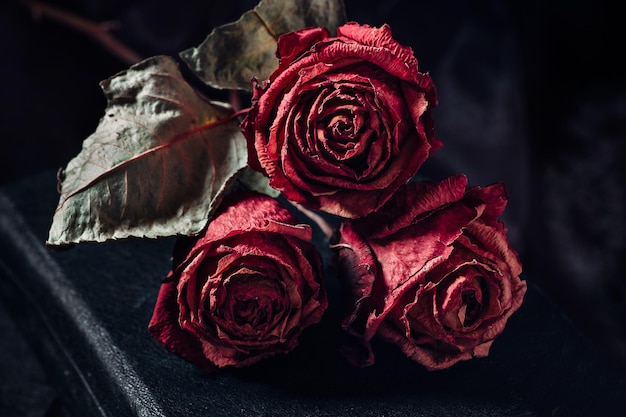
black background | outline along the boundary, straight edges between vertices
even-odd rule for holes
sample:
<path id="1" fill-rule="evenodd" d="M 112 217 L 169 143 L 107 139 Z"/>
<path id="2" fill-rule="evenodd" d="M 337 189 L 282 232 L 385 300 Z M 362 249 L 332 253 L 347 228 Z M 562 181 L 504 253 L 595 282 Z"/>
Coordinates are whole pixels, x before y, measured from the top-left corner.
<path id="1" fill-rule="evenodd" d="M 435 113 L 436 133 L 445 145 L 424 167 L 424 174 L 437 179 L 463 171 L 476 186 L 498 181 L 506 182 L 511 199 L 505 216 L 512 244 L 521 255 L 526 279 L 539 285 L 560 307 L 582 333 L 618 369 L 626 370 L 626 196 L 624 164 L 626 129 L 626 73 L 622 59 L 625 30 L 616 6 L 604 1 L 439 1 L 435 2 L 346 0 L 347 19 L 374 25 L 389 23 L 397 40 L 412 47 L 423 71 L 430 72 L 438 88 L 440 104 Z M 0 184 L 4 185 L 46 170 L 57 170 L 79 152 L 82 142 L 95 128 L 106 104 L 97 82 L 129 66 L 88 37 L 47 18 L 34 19 L 27 8 L 17 0 L 0 3 L 0 53 L 2 57 L 0 93 Z M 177 52 L 200 43 L 213 26 L 232 21 L 257 2 L 172 1 L 70 0 L 47 2 L 97 22 L 117 19 L 121 27 L 112 33 L 144 57 Z M 5 335 L 0 358 L 6 363 L 34 364 L 19 373 L 9 368 L 3 375 L 21 375 L 27 384 L 44 380 L 5 314 L 0 310 Z M 37 385 L 41 398 L 51 394 L 43 381 Z"/>

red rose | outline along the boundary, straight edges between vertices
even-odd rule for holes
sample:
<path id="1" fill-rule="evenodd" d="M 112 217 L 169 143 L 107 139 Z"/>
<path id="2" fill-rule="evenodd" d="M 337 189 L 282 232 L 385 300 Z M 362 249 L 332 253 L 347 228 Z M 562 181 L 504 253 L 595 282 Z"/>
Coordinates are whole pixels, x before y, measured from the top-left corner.
<path id="1" fill-rule="evenodd" d="M 342 225 L 340 241 L 337 246 L 343 281 L 347 290 L 348 305 L 343 325 L 349 333 L 358 337 L 366 349 L 347 352 L 350 359 L 364 366 L 374 362 L 370 341 L 375 334 L 399 346 L 406 355 L 430 369 L 443 369 L 463 360 L 487 355 L 494 338 L 501 333 L 508 319 L 521 305 L 527 284 L 520 280 L 521 266 L 517 254 L 509 245 L 503 223 L 498 220 L 508 202 L 504 186 L 500 184 L 482 188 L 476 187 L 467 189 L 467 178 L 460 174 L 439 183 L 409 183 L 378 212 L 366 218 L 346 222 Z"/>
<path id="2" fill-rule="evenodd" d="M 238 367 L 249 365 L 276 354 L 291 351 L 297 344 L 297 338 L 306 326 L 319 322 L 327 306 L 327 300 L 322 279 L 321 260 L 315 247 L 311 242 L 311 229 L 309 225 L 299 224 L 291 213 L 272 198 L 257 194 L 225 198 L 221 210 L 209 224 L 205 234 L 192 240 L 189 246 L 176 248 L 174 255 L 174 268 L 161 287 L 149 329 L 152 335 L 169 350 L 210 372 L 219 367 L 231 366 Z"/>
<path id="3" fill-rule="evenodd" d="M 310 28 L 282 35 L 278 40 L 277 54 L 280 65 L 264 85 L 255 85 L 251 108 L 242 124 L 249 151 L 249 165 L 267 176 L 271 186 L 280 191 L 289 199 L 313 209 L 351 218 L 364 216 L 379 208 L 402 185 L 415 175 L 422 164 L 442 143 L 434 136 L 431 110 L 437 103 L 435 87 L 429 75 L 418 71 L 418 63 L 410 48 L 401 46 L 392 37 L 390 29 L 387 25 L 377 28 L 350 23 L 337 28 L 337 37 L 331 37 L 325 28 Z"/>

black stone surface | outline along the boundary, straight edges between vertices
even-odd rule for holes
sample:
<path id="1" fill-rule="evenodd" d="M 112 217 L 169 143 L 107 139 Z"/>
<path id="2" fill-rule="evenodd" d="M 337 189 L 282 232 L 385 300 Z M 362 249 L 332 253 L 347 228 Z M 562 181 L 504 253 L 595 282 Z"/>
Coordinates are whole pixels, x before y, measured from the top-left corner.
<path id="1" fill-rule="evenodd" d="M 50 386 L 31 384 L 31 398 L 57 403 L 57 415 L 82 416 L 402 416 L 542 416 L 619 417 L 626 413 L 622 397 L 626 389 L 626 378 L 604 354 L 577 330 L 527 276 L 529 290 L 524 305 L 511 319 L 503 334 L 495 342 L 489 357 L 460 363 L 445 371 L 429 372 L 410 360 L 392 345 L 376 343 L 377 361 L 371 368 L 352 368 L 337 351 L 338 321 L 335 288 L 330 281 L 332 307 L 321 323 L 307 330 L 297 350 L 243 369 L 226 369 L 211 377 L 158 345 L 146 331 L 161 280 L 168 271 L 173 239 L 115 241 L 102 244 L 83 244 L 63 252 L 51 252 L 43 246 L 56 200 L 54 173 L 44 173 L 0 189 L 0 298 L 49 377 Z"/>

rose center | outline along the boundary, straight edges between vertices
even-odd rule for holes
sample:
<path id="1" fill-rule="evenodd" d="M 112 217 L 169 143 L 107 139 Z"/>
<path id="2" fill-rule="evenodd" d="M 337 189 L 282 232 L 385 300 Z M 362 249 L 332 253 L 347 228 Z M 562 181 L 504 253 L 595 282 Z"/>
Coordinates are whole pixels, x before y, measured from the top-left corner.
<path id="1" fill-rule="evenodd" d="M 360 109 L 349 106 L 344 106 L 344 108 L 338 109 L 338 112 L 324 119 L 321 123 L 323 134 L 318 134 L 318 138 L 321 140 L 322 146 L 321 152 L 329 156 L 332 160 L 340 161 L 359 173 L 362 169 L 368 155 L 369 145 L 368 141 L 369 135 L 363 136 L 366 129 L 367 121 L 367 115 Z"/>
<path id="2" fill-rule="evenodd" d="M 278 308 L 277 301 L 265 296 L 258 296 L 240 295 L 235 297 L 232 313 L 235 323 L 240 326 L 247 324 L 255 328 L 267 324 L 270 319 Z"/>
<path id="3" fill-rule="evenodd" d="M 488 304 L 488 291 L 486 281 L 475 268 L 471 268 L 461 271 L 459 275 L 450 277 L 450 280 L 440 287 L 441 291 L 438 293 L 437 308 L 441 314 L 441 323 L 445 328 L 461 331 L 465 329 L 473 328 L 479 324 L 484 315 L 485 311 L 484 306 Z"/>
<path id="4" fill-rule="evenodd" d="M 344 115 L 337 115 L 330 120 L 329 126 L 334 138 L 342 141 L 349 140 L 353 137 L 354 133 L 354 124 Z"/>
<path id="5" fill-rule="evenodd" d="M 248 267 L 244 267 L 223 280 L 222 285 L 218 287 L 214 294 L 215 298 L 215 307 L 213 313 L 215 317 L 228 332 L 232 331 L 252 337 L 257 337 L 270 329 L 283 314 L 285 310 L 284 299 L 285 294 L 279 280 L 274 279 L 253 271 Z M 208 307 L 206 311 L 211 311 Z"/>
<path id="6" fill-rule="evenodd" d="M 479 315 L 481 308 L 481 303 L 477 300 L 475 291 L 472 289 L 467 290 L 463 290 L 461 295 L 462 301 L 462 305 L 459 309 L 459 318 L 464 327 L 471 326 L 475 322 Z"/>

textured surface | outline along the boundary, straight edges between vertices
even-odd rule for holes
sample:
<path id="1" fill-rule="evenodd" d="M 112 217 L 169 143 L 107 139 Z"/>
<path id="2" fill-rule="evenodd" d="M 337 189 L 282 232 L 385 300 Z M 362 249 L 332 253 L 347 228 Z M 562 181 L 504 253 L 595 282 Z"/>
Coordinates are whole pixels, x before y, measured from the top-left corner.
<path id="1" fill-rule="evenodd" d="M 39 362 L 34 359 L 34 353 L 25 340 L 19 329 L 10 317 L 11 305 L 5 308 L 3 303 L 0 303 L 0 350 L 3 354 L 3 358 L 11 359 L 0 361 L 0 416 L 6 417 L 13 416 L 41 416 L 53 411 L 58 405 L 59 392 L 53 388 L 41 367 Z M 3 283 L 6 278 L 0 274 Z"/>

